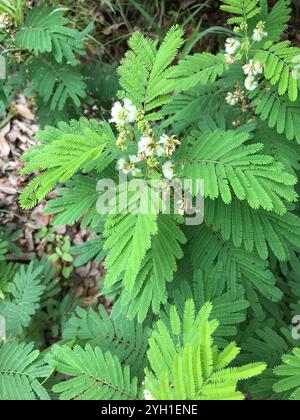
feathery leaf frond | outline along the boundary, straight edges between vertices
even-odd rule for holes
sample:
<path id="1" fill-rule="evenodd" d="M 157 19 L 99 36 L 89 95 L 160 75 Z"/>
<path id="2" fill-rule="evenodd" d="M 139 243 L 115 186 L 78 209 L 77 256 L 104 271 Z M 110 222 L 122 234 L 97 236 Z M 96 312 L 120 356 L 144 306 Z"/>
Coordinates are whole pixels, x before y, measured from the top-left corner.
<path id="1" fill-rule="evenodd" d="M 67 26 L 70 20 L 64 17 L 66 10 L 65 8 L 59 8 L 55 9 L 42 6 L 32 8 L 23 26 L 16 35 L 16 44 L 21 48 L 37 54 L 49 53 L 53 53 L 55 60 L 60 64 L 64 59 L 72 65 L 77 65 L 75 54 L 83 55 L 85 53 L 84 44 L 85 32 L 80 32 Z"/>
<path id="2" fill-rule="evenodd" d="M 47 368 L 43 367 L 41 363 L 37 361 L 39 355 L 39 351 L 33 351 L 33 346 L 34 345 L 14 342 L 8 342 L 0 345 L 0 400 L 34 400 L 38 399 L 45 400 L 50 400 L 49 395 L 38 379 L 47 377 L 50 372 Z"/>
<path id="3" fill-rule="evenodd" d="M 40 57 L 32 59 L 29 65 L 28 74 L 31 82 L 28 89 L 37 93 L 40 98 L 48 105 L 51 111 L 63 111 L 67 101 L 68 100 L 72 101 L 76 107 L 80 107 L 81 101 L 86 95 L 86 85 L 83 80 L 83 77 L 76 67 L 72 68 L 66 64 L 59 64 L 51 61 L 50 56 Z"/>
<path id="4" fill-rule="evenodd" d="M 0 313 L 6 318 L 7 334 L 9 336 L 22 336 L 25 328 L 29 326 L 32 318 L 38 310 L 41 296 L 44 291 L 44 287 L 41 283 L 41 274 L 43 269 L 42 265 L 36 268 L 33 261 L 27 268 L 21 266 L 13 281 L 10 288 L 10 292 L 12 296 L 11 300 L 0 301 Z"/>
<path id="5" fill-rule="evenodd" d="M 94 349 L 88 344 L 84 349 L 78 346 L 71 349 L 67 346 L 62 346 L 54 345 L 50 353 L 46 359 L 50 366 L 58 372 L 72 378 L 54 386 L 53 391 L 61 395 L 58 397 L 62 400 L 137 400 L 139 393 L 136 378 L 131 378 L 129 366 L 122 368 L 120 361 L 117 357 L 108 352 L 103 353 L 98 346 Z"/>
<path id="6" fill-rule="evenodd" d="M 225 242 L 218 233 L 204 225 L 190 230 L 189 243 L 193 265 L 196 269 L 200 269 L 204 271 L 211 269 L 216 263 L 223 264 L 223 268 L 224 276 L 227 282 L 227 288 L 231 294 L 231 298 L 237 300 L 238 284 L 243 286 L 250 304 L 256 312 L 258 298 L 257 293 L 272 301 L 277 302 L 282 298 L 282 293 L 276 286 L 276 278 L 270 270 L 267 262 L 263 260 L 254 253 L 250 254 L 242 249 L 235 248 L 231 242 Z"/>
<path id="7" fill-rule="evenodd" d="M 131 290 L 124 289 L 120 298 L 120 304 L 122 308 L 127 308 L 127 317 L 132 320 L 136 315 L 139 322 L 143 322 L 151 308 L 154 314 L 158 314 L 162 304 L 167 303 L 167 295 L 166 284 L 172 282 L 174 274 L 177 268 L 177 261 L 183 257 L 183 252 L 181 246 L 186 242 L 186 238 L 180 228 L 172 218 L 166 215 L 160 215 L 157 220 L 157 233 L 152 239 L 151 246 L 142 262 L 140 271 L 137 275 L 134 288 Z M 113 267 L 113 276 L 115 268 Z"/>
<path id="8" fill-rule="evenodd" d="M 282 361 L 283 365 L 279 366 L 274 369 L 274 372 L 277 377 L 283 377 L 283 379 L 278 380 L 273 387 L 273 390 L 278 393 L 289 391 L 291 392 L 290 399 L 298 401 L 300 400 L 300 348 L 295 348 L 291 354 L 283 356 Z"/>
<path id="9" fill-rule="evenodd" d="M 300 239 L 300 218 L 291 213 L 280 216 L 273 213 L 260 210 L 253 210 L 245 203 L 235 199 L 230 205 L 226 205 L 220 200 L 206 200 L 205 217 L 205 222 L 208 226 L 212 226 L 215 230 L 219 232 L 225 241 L 232 241 L 233 245 L 238 248 L 243 246 L 246 251 L 250 253 L 256 251 L 262 259 L 268 259 L 271 250 L 280 261 L 286 261 L 290 256 L 290 247 L 298 247 Z"/>
<path id="10" fill-rule="evenodd" d="M 250 95 L 250 99 L 252 99 L 251 105 L 254 109 L 256 114 L 259 116 L 262 121 L 268 121 L 269 128 L 275 128 L 278 134 L 282 134 L 284 133 L 287 139 L 290 140 L 296 139 L 300 145 L 300 136 L 297 128 L 300 122 L 300 113 L 299 108 L 300 102 L 299 98 L 295 103 L 290 101 L 287 96 L 279 96 L 276 88 L 271 86 L 268 82 L 263 82 L 258 89 L 257 89 Z"/>
<path id="11" fill-rule="evenodd" d="M 256 16 L 256 15 L 260 13 L 259 0 L 222 0 L 221 10 L 222 10 L 231 14 L 237 15 L 237 17 L 233 17 L 228 20 L 228 23 L 233 24 L 241 24 L 245 19 L 249 20 Z"/>
<path id="12" fill-rule="evenodd" d="M 42 200 L 58 183 L 63 183 L 67 181 L 78 171 L 92 170 L 102 163 L 103 167 L 110 163 L 106 159 L 114 149 L 114 136 L 108 125 L 99 126 L 97 122 L 81 119 L 78 123 L 74 122 L 69 126 L 64 123 L 60 124 L 59 129 L 55 130 L 49 128 L 39 134 L 39 139 L 44 140 L 44 144 L 37 146 L 22 157 L 26 164 L 22 171 L 23 175 L 39 171 L 43 172 L 28 184 L 23 192 L 20 199 L 21 206 L 26 209 L 34 207 L 38 201 Z M 111 149 L 107 148 L 110 143 Z"/>
<path id="13" fill-rule="evenodd" d="M 215 200 L 220 196 L 226 205 L 232 202 L 233 194 L 241 201 L 247 201 L 253 209 L 262 208 L 269 211 L 273 210 L 280 215 L 286 213 L 285 200 L 292 202 L 296 200 L 297 195 L 293 187 L 296 183 L 296 178 L 285 172 L 283 164 L 274 161 L 271 156 L 263 155 L 259 153 L 263 148 L 262 144 L 244 145 L 250 137 L 247 132 L 237 133 L 229 131 L 218 130 L 212 133 L 203 134 L 195 132 L 183 142 L 179 158 L 183 168 L 182 174 L 185 178 L 195 180 L 204 180 L 205 197 Z M 181 159 L 181 156 L 189 156 Z"/>
<path id="14" fill-rule="evenodd" d="M 163 400 L 167 399 L 176 400 L 238 400 L 245 398 L 237 389 L 237 385 L 239 381 L 254 377 L 262 373 L 266 367 L 263 363 L 251 364 L 237 368 L 228 367 L 241 351 L 234 343 L 230 343 L 221 353 L 214 347 L 213 334 L 218 326 L 217 321 L 209 321 L 212 309 L 211 304 L 205 304 L 199 314 L 195 314 L 195 307 L 192 299 L 186 302 L 181 328 L 177 311 L 174 307 L 171 313 L 171 325 L 175 326 L 170 333 L 168 326 L 161 321 L 158 322 L 149 342 L 150 347 L 148 353 L 151 369 L 146 369 L 146 386 L 153 399 Z"/>
<path id="15" fill-rule="evenodd" d="M 145 111 L 150 112 L 162 106 L 170 100 L 173 89 L 173 83 L 167 78 L 173 70 L 171 66 L 176 56 L 179 49 L 183 44 L 183 30 L 179 27 L 175 26 L 171 28 L 159 49 L 157 50 L 153 41 L 146 38 L 140 33 L 133 34 L 129 42 L 130 51 L 127 53 L 118 70 L 120 77 L 120 84 L 125 93 L 122 96 L 129 98 L 138 106 L 145 109 Z M 152 119 L 148 113 L 147 118 Z"/>
<path id="16" fill-rule="evenodd" d="M 115 356 L 117 356 L 122 364 L 128 364 L 131 368 L 133 374 L 141 378 L 146 361 L 146 352 L 148 348 L 148 329 L 133 321 L 128 320 L 123 314 L 116 317 L 108 315 L 104 308 L 100 305 L 97 312 L 92 309 L 84 310 L 80 308 L 76 308 L 76 313 L 70 318 L 63 333 L 63 338 L 67 340 L 71 340 L 76 336 L 81 344 L 90 344 L 93 348 L 98 347 L 104 352 L 109 351 Z"/>
<path id="17" fill-rule="evenodd" d="M 186 91 L 194 87 L 199 84 L 205 85 L 216 81 L 216 79 L 224 73 L 227 67 L 223 54 L 215 55 L 208 53 L 190 55 L 180 62 L 174 69 L 169 77 L 172 81 L 174 85 L 174 88 L 177 92 Z"/>
<path id="18" fill-rule="evenodd" d="M 100 194 L 97 191 L 97 179 L 91 176 L 75 175 L 71 180 L 67 182 L 65 187 L 57 190 L 57 197 L 47 202 L 47 207 L 45 211 L 45 215 L 54 215 L 53 224 L 55 226 L 72 225 L 81 219 L 81 227 L 85 228 L 89 226 L 96 227 L 101 223 L 101 215 L 98 214 L 96 210 L 96 204 Z"/>
<path id="19" fill-rule="evenodd" d="M 285 41 L 274 45 L 270 42 L 266 43 L 263 50 L 257 52 L 254 59 L 264 65 L 264 74 L 266 79 L 270 81 L 271 85 L 277 85 L 278 94 L 281 96 L 287 93 L 291 102 L 295 102 L 298 98 L 299 86 L 299 79 L 295 73 L 295 67 L 298 62 L 293 60 L 300 58 L 300 49 L 296 47 L 291 47 L 289 41 Z"/>

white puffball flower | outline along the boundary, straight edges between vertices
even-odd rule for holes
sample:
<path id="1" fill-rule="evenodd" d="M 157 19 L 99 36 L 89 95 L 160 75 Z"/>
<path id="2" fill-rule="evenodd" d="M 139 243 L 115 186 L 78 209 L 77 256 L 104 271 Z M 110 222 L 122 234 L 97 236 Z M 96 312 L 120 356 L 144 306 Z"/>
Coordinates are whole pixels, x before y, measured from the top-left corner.
<path id="1" fill-rule="evenodd" d="M 234 55 L 236 53 L 240 46 L 241 45 L 237 38 L 229 38 L 226 40 L 225 47 L 226 53 L 230 55 Z"/>
<path id="2" fill-rule="evenodd" d="M 132 101 L 128 99 L 124 99 L 124 109 L 126 110 L 127 114 L 127 119 L 129 123 L 134 123 L 136 120 L 137 114 L 137 110 L 136 106 L 132 103 Z"/>
<path id="3" fill-rule="evenodd" d="M 138 144 L 139 152 L 141 154 L 147 157 L 152 157 L 156 156 L 159 157 L 163 156 L 164 152 L 163 148 L 160 144 L 155 142 L 153 138 L 151 137 L 145 136 L 147 137 L 141 137 L 141 138 Z"/>
<path id="4" fill-rule="evenodd" d="M 146 137 L 141 137 L 140 141 L 138 143 L 139 153 L 144 154 L 145 156 L 149 156 L 152 155 L 152 151 L 151 144 L 153 143 L 153 139 L 151 137 L 145 136 Z"/>
<path id="5" fill-rule="evenodd" d="M 181 142 L 179 140 L 176 136 L 172 136 L 170 137 L 164 134 L 164 135 L 161 136 L 159 141 L 158 143 L 163 146 L 164 153 L 166 156 L 171 157 L 174 153 L 176 149 L 176 147 L 180 145 Z"/>
<path id="6" fill-rule="evenodd" d="M 230 92 L 228 92 L 226 97 L 226 101 L 230 106 L 234 106 L 238 104 L 239 100 L 239 96 L 237 94 Z"/>
<path id="7" fill-rule="evenodd" d="M 234 64 L 236 60 L 235 57 L 229 54 L 225 54 L 225 62 L 230 65 Z"/>
<path id="8" fill-rule="evenodd" d="M 124 174 L 128 175 L 130 172 L 128 162 L 127 163 L 125 159 L 119 159 L 117 165 L 119 170 L 123 172 Z"/>
<path id="9" fill-rule="evenodd" d="M 140 160 L 137 156 L 133 155 L 130 155 L 129 158 L 130 162 L 129 166 L 130 170 L 130 173 L 134 176 L 135 176 L 140 173 L 141 173 L 141 170 L 136 167 L 136 164 L 140 162 Z"/>
<path id="10" fill-rule="evenodd" d="M 126 99 L 125 98 L 123 106 L 119 101 L 114 104 L 112 108 L 112 112 L 111 113 L 112 117 L 110 121 L 112 123 L 114 123 L 119 126 L 124 126 L 135 122 L 137 114 L 137 109 L 130 99 Z"/>
<path id="11" fill-rule="evenodd" d="M 258 86 L 258 81 L 252 76 L 248 76 L 245 81 L 245 88 L 249 91 L 254 91 Z"/>
<path id="12" fill-rule="evenodd" d="M 175 166 L 173 162 L 171 161 L 167 161 L 163 164 L 162 168 L 163 176 L 164 174 L 165 178 L 170 180 L 173 179 L 174 175 L 174 170 Z"/>
<path id="13" fill-rule="evenodd" d="M 0 29 L 4 29 L 7 26 L 9 22 L 9 15 L 6 13 L 4 13 L 0 15 Z"/>
<path id="14" fill-rule="evenodd" d="M 262 41 L 264 38 L 268 36 L 268 33 L 263 29 L 265 28 L 261 27 L 254 29 L 254 31 L 252 37 L 253 41 L 258 42 Z"/>
<path id="15" fill-rule="evenodd" d="M 124 159 L 119 159 L 118 164 L 118 169 L 122 171 L 125 175 L 131 174 L 134 176 L 135 176 L 142 171 L 136 167 L 136 164 L 140 162 L 140 159 L 136 156 L 132 155 L 130 156 L 129 157 L 129 162 L 128 162 Z"/>
<path id="16" fill-rule="evenodd" d="M 258 62 L 253 62 L 255 61 L 251 60 L 247 64 L 243 66 L 243 70 L 246 75 L 251 76 L 255 76 L 263 73 L 263 65 Z"/>

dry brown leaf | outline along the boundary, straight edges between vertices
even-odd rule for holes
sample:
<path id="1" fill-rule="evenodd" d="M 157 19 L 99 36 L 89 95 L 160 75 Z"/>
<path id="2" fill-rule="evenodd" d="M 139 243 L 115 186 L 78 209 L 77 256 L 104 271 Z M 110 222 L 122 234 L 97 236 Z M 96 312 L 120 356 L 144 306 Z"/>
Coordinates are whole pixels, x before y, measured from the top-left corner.
<path id="1" fill-rule="evenodd" d="M 0 134 L 0 157 L 8 157 L 10 153 L 10 148 L 6 140 L 3 135 Z"/>
<path id="2" fill-rule="evenodd" d="M 33 121 L 35 119 L 34 115 L 29 108 L 25 105 L 19 104 L 15 104 L 15 107 L 18 114 L 24 118 Z"/>
<path id="3" fill-rule="evenodd" d="M 0 182 L 0 191 L 4 193 L 4 194 L 11 195 L 16 195 L 18 193 L 17 189 L 8 184 L 9 183 Z"/>

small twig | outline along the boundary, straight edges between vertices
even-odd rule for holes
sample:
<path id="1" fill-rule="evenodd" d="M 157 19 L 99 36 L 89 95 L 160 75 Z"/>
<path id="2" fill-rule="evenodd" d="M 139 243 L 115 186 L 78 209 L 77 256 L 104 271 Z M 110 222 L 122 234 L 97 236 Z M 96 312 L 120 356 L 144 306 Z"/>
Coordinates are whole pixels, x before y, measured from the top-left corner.
<path id="1" fill-rule="evenodd" d="M 123 7 L 120 1 L 121 0 L 116 0 L 116 2 L 118 6 L 121 16 L 130 34 L 133 32 L 133 29 L 129 21 L 126 17 Z"/>
<path id="2" fill-rule="evenodd" d="M 7 261 L 14 262 L 30 262 L 32 259 L 32 255 L 30 254 L 17 255 L 15 254 L 7 254 L 5 257 Z"/>
<path id="3" fill-rule="evenodd" d="M 0 123 L 0 129 L 4 128 L 16 115 L 16 113 L 14 112 L 10 112 Z"/>

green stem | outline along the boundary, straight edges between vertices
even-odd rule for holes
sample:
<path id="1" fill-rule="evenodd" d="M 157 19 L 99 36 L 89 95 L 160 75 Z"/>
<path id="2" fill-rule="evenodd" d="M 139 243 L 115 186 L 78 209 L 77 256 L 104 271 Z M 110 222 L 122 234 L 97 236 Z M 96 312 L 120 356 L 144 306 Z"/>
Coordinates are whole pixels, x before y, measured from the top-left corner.
<path id="1" fill-rule="evenodd" d="M 14 112 L 10 112 L 0 123 L 0 129 L 1 129 L 7 125 L 16 115 L 16 113 Z"/>
<path id="2" fill-rule="evenodd" d="M 122 5 L 120 1 L 121 0 L 116 0 L 116 2 L 118 6 L 121 16 L 130 34 L 133 32 L 133 29 L 130 23 L 126 17 L 123 6 Z"/>

